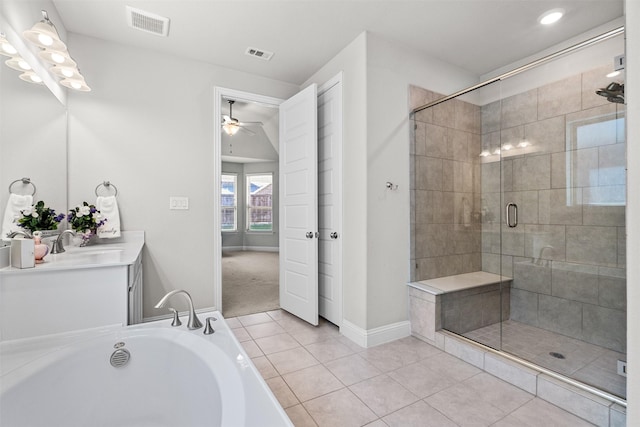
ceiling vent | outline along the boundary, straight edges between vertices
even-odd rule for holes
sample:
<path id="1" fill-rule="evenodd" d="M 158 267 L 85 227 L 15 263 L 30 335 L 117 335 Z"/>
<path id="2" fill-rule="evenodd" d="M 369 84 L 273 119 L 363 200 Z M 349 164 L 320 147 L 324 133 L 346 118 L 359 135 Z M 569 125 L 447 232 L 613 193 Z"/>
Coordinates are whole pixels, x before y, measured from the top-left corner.
<path id="1" fill-rule="evenodd" d="M 128 26 L 149 33 L 161 36 L 167 37 L 169 30 L 169 18 L 158 15 L 145 11 L 128 6 L 126 6 Z"/>
<path id="2" fill-rule="evenodd" d="M 273 52 L 270 52 L 263 50 L 250 47 L 246 50 L 245 54 L 254 57 L 265 60 L 267 61 L 271 59 L 274 54 Z"/>

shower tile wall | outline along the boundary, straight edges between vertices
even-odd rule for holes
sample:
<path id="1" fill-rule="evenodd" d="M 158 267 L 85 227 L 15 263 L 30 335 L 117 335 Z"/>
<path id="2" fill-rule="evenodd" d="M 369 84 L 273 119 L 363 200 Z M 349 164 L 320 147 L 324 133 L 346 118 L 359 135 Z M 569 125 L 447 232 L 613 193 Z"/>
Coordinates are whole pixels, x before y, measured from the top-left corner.
<path id="1" fill-rule="evenodd" d="M 502 156 L 485 157 L 481 166 L 482 194 L 480 209 L 482 213 L 482 270 L 514 277 L 511 292 L 511 319 L 556 332 L 621 352 L 626 350 L 625 194 L 625 172 L 624 105 L 610 103 L 594 91 L 609 84 L 605 76 L 610 67 L 603 67 L 483 106 L 481 110 L 482 124 L 482 148 L 491 150 L 503 146 Z M 500 217 L 507 202 L 518 204 L 518 228 L 508 228 Z M 531 143 L 529 147 L 504 151 L 504 144 L 515 146 L 524 141 Z M 500 182 L 504 191 L 501 199 Z"/>
<path id="2" fill-rule="evenodd" d="M 411 190 L 412 214 L 411 223 L 413 236 L 411 252 L 412 270 L 412 280 L 417 281 L 481 270 L 481 246 L 480 225 L 474 215 L 479 203 L 479 166 L 478 157 L 481 142 L 480 107 L 458 100 L 452 100 L 415 114 L 411 164 L 413 181 Z M 442 97 L 442 95 L 417 87 L 410 87 L 411 109 Z"/>

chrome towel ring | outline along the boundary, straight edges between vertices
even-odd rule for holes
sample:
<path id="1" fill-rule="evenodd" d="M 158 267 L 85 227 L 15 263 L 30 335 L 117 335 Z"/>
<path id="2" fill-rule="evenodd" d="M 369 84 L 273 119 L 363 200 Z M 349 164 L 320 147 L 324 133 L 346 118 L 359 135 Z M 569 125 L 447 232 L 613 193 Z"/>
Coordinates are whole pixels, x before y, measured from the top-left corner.
<path id="1" fill-rule="evenodd" d="M 117 196 L 118 192 L 117 187 L 113 184 L 108 181 L 104 181 L 103 183 L 97 184 L 99 185 L 95 188 L 95 192 L 96 196 L 99 196 L 98 189 L 102 186 L 103 186 L 108 190 L 112 187 L 115 192 L 116 193 L 112 195 Z"/>
<path id="2" fill-rule="evenodd" d="M 20 182 L 24 185 L 31 185 L 33 188 L 32 196 L 36 194 L 36 185 L 31 182 L 30 178 L 26 177 L 19 179 L 12 182 L 9 186 L 9 192 L 11 195 L 13 185 Z"/>

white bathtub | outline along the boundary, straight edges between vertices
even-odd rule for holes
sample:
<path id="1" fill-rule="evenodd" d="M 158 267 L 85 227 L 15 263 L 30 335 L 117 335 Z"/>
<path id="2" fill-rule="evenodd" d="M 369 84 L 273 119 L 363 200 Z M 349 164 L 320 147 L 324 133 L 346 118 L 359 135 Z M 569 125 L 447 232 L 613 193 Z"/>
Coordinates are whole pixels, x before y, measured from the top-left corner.
<path id="1" fill-rule="evenodd" d="M 168 320 L 129 327 L 112 327 L 34 339 L 3 342 L 0 347 L 0 425 L 4 427 L 43 426 L 52 427 L 93 426 L 152 427 L 173 426 L 220 426 L 224 427 L 257 426 L 292 426 L 291 422 L 217 311 L 198 315 L 203 320 L 208 316 L 219 318 L 214 324 L 216 333 L 204 336 L 203 329 L 189 332 L 184 325 L 173 329 Z M 128 350 L 131 358 L 123 367 L 113 367 L 110 362 L 111 355 L 119 348 Z"/>

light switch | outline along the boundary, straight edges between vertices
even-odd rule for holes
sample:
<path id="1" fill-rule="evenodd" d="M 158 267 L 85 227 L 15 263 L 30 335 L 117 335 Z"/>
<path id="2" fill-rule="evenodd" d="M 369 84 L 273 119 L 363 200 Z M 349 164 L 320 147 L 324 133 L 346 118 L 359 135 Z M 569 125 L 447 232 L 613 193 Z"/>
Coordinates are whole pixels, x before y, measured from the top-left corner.
<path id="1" fill-rule="evenodd" d="M 169 205 L 169 209 L 172 210 L 188 210 L 189 208 L 189 201 L 188 197 L 187 197 L 170 196 Z"/>

